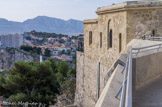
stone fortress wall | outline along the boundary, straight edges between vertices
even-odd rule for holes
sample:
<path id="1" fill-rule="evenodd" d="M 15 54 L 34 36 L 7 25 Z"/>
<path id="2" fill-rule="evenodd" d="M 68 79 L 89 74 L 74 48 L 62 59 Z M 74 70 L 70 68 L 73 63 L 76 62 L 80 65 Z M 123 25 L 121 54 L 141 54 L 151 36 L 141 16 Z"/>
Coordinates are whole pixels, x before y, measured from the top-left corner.
<path id="1" fill-rule="evenodd" d="M 100 72 L 99 76 L 100 82 L 99 87 L 99 96 L 104 88 L 104 78 L 108 70 L 117 58 L 122 54 L 126 53 L 125 49 L 127 45 L 132 39 L 136 38 L 140 39 L 144 36 L 162 36 L 161 24 L 162 2 L 158 1 L 145 1 L 138 2 L 132 1 L 106 7 L 99 8 L 96 12 L 98 15 L 98 19 L 88 20 L 84 20 L 84 53 L 78 52 L 77 55 L 77 81 L 76 94 L 75 101 L 76 105 L 86 107 L 94 107 L 98 99 L 97 97 L 97 71 L 98 67 L 97 66 L 100 61 Z M 100 45 L 102 41 L 102 46 Z"/>
<path id="2" fill-rule="evenodd" d="M 161 36 L 162 34 L 162 11 L 161 7 L 160 9 L 153 9 L 149 8 L 145 10 L 132 10 L 128 11 L 127 16 L 127 23 L 128 21 L 127 30 L 128 37 L 127 41 L 129 42 L 132 38 L 140 38 L 145 35 L 146 36 L 151 36 L 154 31 L 155 36 Z"/>

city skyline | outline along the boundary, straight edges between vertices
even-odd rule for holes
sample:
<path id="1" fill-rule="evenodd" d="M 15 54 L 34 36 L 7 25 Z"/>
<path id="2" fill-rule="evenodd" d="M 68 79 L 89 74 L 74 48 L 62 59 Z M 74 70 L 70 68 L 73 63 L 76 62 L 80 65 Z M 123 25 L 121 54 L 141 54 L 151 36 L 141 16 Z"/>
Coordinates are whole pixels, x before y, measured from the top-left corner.
<path id="1" fill-rule="evenodd" d="M 0 11 L 1 15 L 0 18 L 4 18 L 10 21 L 13 21 L 22 22 L 28 19 L 31 19 L 38 16 L 45 16 L 58 18 L 66 20 L 70 19 L 83 20 L 87 19 L 96 18 L 97 16 L 95 13 L 98 7 L 106 6 L 111 5 L 114 3 L 121 3 L 127 1 L 125 0 L 114 0 L 113 2 L 111 1 L 103 0 L 102 2 L 99 0 L 88 0 L 90 1 L 82 0 L 70 0 L 72 1 L 63 0 L 22 0 L 0 0 Z M 129 1 L 133 1 L 131 0 L 126 0 Z"/>

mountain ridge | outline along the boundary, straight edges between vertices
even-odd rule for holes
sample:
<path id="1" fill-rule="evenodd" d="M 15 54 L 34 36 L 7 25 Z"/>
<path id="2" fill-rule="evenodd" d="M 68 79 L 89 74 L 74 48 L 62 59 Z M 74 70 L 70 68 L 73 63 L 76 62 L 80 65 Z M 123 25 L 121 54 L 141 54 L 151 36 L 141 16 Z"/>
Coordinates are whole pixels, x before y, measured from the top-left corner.
<path id="1" fill-rule="evenodd" d="M 0 18 L 0 34 L 4 34 L 17 33 L 30 32 L 28 31 L 35 30 L 41 32 L 57 33 L 62 34 L 73 35 L 82 34 L 83 32 L 83 23 L 82 21 L 73 19 L 65 20 L 57 18 L 50 17 L 46 16 L 38 16 L 32 19 L 28 19 L 23 22 L 10 21 L 6 19 L 2 18 Z"/>

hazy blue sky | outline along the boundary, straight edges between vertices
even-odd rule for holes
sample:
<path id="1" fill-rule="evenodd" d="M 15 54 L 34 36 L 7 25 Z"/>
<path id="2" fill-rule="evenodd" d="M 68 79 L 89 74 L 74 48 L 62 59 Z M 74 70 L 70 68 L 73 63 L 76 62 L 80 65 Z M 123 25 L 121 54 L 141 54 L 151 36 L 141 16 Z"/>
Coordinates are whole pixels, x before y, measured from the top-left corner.
<path id="1" fill-rule="evenodd" d="M 16 21 L 24 21 L 24 20 L 33 18 L 37 16 L 47 16 L 59 18 L 67 20 L 68 19 L 77 19 L 81 20 L 95 18 L 97 17 L 95 13 L 96 9 L 99 7 L 110 5 L 114 3 L 119 3 L 127 1 L 125 0 L 0 0 L 0 18 L 5 18 L 9 20 Z M 129 1 L 131 0 L 126 0 Z"/>

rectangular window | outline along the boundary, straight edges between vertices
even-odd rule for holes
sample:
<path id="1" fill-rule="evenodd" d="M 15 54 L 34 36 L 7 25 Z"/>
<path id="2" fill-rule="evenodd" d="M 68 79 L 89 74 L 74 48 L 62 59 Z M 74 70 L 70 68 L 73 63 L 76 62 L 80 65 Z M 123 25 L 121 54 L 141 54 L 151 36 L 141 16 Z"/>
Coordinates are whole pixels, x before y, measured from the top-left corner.
<path id="1" fill-rule="evenodd" d="M 112 29 L 110 29 L 109 40 L 109 45 L 111 49 L 112 47 L 112 41 L 113 43 L 112 38 Z"/>
<path id="2" fill-rule="evenodd" d="M 154 37 L 155 35 L 155 30 L 152 30 L 152 35 L 150 36 Z"/>
<path id="3" fill-rule="evenodd" d="M 102 32 L 100 32 L 100 48 L 102 48 Z"/>
<path id="4" fill-rule="evenodd" d="M 122 48 L 122 34 L 120 32 L 119 37 L 119 54 L 121 52 Z"/>
<path id="5" fill-rule="evenodd" d="M 90 31 L 89 34 L 89 45 L 93 44 L 92 43 L 92 31 Z"/>

